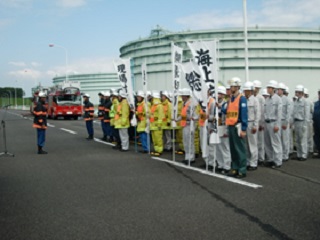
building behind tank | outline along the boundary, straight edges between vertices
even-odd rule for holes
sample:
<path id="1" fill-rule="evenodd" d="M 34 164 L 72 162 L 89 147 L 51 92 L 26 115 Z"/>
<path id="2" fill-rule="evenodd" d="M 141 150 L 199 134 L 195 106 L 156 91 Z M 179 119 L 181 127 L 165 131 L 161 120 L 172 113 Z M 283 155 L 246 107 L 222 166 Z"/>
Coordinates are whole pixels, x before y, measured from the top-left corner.
<path id="1" fill-rule="evenodd" d="M 172 90 L 171 42 L 183 48 L 183 61 L 188 61 L 191 57 L 191 53 L 187 45 L 186 41 L 209 41 L 215 39 L 219 40 L 218 47 L 218 71 L 219 81 L 226 84 L 229 79 L 234 76 L 238 76 L 245 82 L 244 36 L 243 29 L 239 28 L 235 29 L 223 29 L 196 31 L 170 32 L 159 27 L 151 31 L 150 37 L 135 40 L 127 43 L 120 48 L 120 58 L 133 58 L 134 90 L 142 89 L 141 70 L 141 65 L 144 60 L 147 64 L 148 82 L 148 88 L 151 90 Z M 320 65 L 320 31 L 317 29 L 293 28 L 262 28 L 258 27 L 248 29 L 249 61 L 249 80 L 253 80 L 257 79 L 261 80 L 264 86 L 272 79 L 285 83 L 290 89 L 292 94 L 297 84 L 302 84 L 310 90 L 310 95 L 314 98 L 319 87 Z M 187 87 L 186 81 L 182 80 L 181 83 L 182 87 Z"/>

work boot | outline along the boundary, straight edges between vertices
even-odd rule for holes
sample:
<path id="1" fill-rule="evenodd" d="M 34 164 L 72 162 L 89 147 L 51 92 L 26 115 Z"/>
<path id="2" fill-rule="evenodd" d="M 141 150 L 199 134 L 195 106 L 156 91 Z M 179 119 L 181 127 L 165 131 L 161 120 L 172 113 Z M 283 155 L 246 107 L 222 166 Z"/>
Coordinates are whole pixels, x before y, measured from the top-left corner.
<path id="1" fill-rule="evenodd" d="M 43 150 L 42 151 L 42 147 L 38 146 L 38 154 L 47 154 L 47 152 Z"/>
<path id="2" fill-rule="evenodd" d="M 93 140 L 93 135 L 90 135 L 85 139 L 89 140 Z"/>

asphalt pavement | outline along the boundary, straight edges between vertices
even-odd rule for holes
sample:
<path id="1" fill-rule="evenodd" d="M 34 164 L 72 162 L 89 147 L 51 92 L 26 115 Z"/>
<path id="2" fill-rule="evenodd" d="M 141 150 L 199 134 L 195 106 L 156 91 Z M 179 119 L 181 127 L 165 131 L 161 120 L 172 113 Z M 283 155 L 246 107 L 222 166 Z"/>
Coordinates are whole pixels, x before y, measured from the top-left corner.
<path id="1" fill-rule="evenodd" d="M 14 153 L 14 157 L 0 156 L 0 240 L 15 239 L 41 240 L 52 239 L 128 239 L 132 240 L 155 239 L 274 239 L 320 239 L 320 159 L 309 159 L 303 162 L 291 160 L 278 169 L 259 167 L 257 171 L 249 172 L 246 178 L 238 182 L 230 182 L 227 178 L 223 178 L 179 166 L 182 157 L 177 155 L 176 164 L 171 164 L 172 154 L 166 153 L 161 156 L 162 161 L 151 158 L 148 154 L 137 153 L 134 144 L 130 144 L 130 152 L 122 152 L 115 150 L 109 145 L 99 141 L 86 141 L 87 135 L 84 120 L 48 120 L 46 150 L 50 153 L 46 155 L 37 155 L 36 130 L 32 128 L 32 117 L 27 111 L 7 110 L 0 110 L 0 120 L 5 119 L 7 151 Z M 94 124 L 96 138 L 102 137 L 100 125 L 98 121 Z M 1 124 L 0 131 L 0 151 L 4 152 L 3 128 Z M 202 166 L 203 162 L 199 157 L 195 166 Z M 259 187 L 253 187 L 249 184 L 254 184 Z"/>

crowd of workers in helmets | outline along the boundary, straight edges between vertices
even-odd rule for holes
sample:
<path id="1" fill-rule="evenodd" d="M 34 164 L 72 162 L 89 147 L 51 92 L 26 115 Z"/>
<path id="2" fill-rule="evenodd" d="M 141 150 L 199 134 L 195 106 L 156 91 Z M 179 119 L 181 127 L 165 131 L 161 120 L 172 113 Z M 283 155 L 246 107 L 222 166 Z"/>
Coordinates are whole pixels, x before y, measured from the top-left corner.
<path id="1" fill-rule="evenodd" d="M 99 93 L 100 101 L 98 108 L 98 118 L 101 122 L 103 134 L 102 140 L 115 143 L 114 150 L 128 151 L 130 138 L 134 140 L 134 132 L 137 131 L 142 148 L 139 152 L 159 156 L 164 152 L 173 152 L 173 140 L 177 150 L 174 153 L 184 156 L 183 164 L 193 164 L 204 148 L 207 154 L 201 154 L 208 170 L 215 169 L 219 173 L 240 178 L 246 177 L 247 171 L 254 171 L 261 165 L 273 168 L 280 168 L 282 164 L 292 158 L 294 150 L 296 150 L 296 160 L 305 161 L 314 151 L 314 142 L 316 151 L 320 153 L 320 100 L 314 103 L 309 100 L 308 90 L 301 85 L 296 85 L 294 97 L 289 97 L 289 88 L 284 84 L 271 79 L 264 90 L 260 81 L 246 82 L 242 84 L 237 76 L 228 81 L 227 87 L 219 86 L 217 90 L 217 100 L 214 92 L 208 92 L 208 103 L 206 114 L 192 97 L 191 91 L 187 88 L 180 89 L 178 100 L 178 119 L 172 119 L 172 94 L 167 91 L 157 91 L 149 92 L 145 95 L 143 91 L 138 91 L 135 95 L 136 104 L 135 113 L 130 108 L 125 92 L 115 89 Z M 39 93 L 40 100 L 35 110 L 35 120 L 34 125 L 38 131 L 38 154 L 47 153 L 42 150 L 44 143 L 43 131 L 46 127 L 45 110 Z M 94 138 L 93 124 L 94 114 L 94 106 L 90 101 L 90 94 L 84 94 L 84 118 L 88 132 L 88 141 Z M 220 143 L 216 144 L 211 143 L 209 137 L 217 123 Z M 134 114 L 138 120 L 135 129 L 130 126 L 130 120 Z M 215 119 L 217 110 L 219 118 Z M 207 133 L 207 137 L 202 136 Z"/>

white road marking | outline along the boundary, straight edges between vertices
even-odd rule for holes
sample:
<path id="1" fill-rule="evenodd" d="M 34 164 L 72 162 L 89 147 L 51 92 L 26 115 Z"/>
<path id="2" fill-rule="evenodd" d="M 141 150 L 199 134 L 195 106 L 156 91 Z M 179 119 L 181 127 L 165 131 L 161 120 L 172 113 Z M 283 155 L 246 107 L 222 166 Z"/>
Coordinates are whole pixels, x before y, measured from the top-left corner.
<path id="1" fill-rule="evenodd" d="M 47 123 L 47 126 L 51 127 L 55 127 L 56 126 L 49 123 Z"/>
<path id="2" fill-rule="evenodd" d="M 264 187 L 261 185 L 255 184 L 231 177 L 230 177 L 223 175 L 218 174 L 201 169 L 193 167 L 190 167 L 181 163 L 166 159 L 157 157 L 152 157 L 152 159 L 153 159 L 169 163 L 170 164 L 187 169 L 196 171 L 202 174 L 203 174 L 215 177 L 226 180 L 227 181 L 235 183 L 249 187 L 256 189 Z"/>
<path id="3" fill-rule="evenodd" d="M 77 132 L 67 129 L 63 128 L 59 128 L 62 130 L 69 133 L 73 134 L 77 134 Z"/>
<path id="4" fill-rule="evenodd" d="M 115 144 L 114 144 L 100 140 L 101 139 L 94 138 L 94 141 L 104 144 L 112 146 L 115 146 Z"/>

